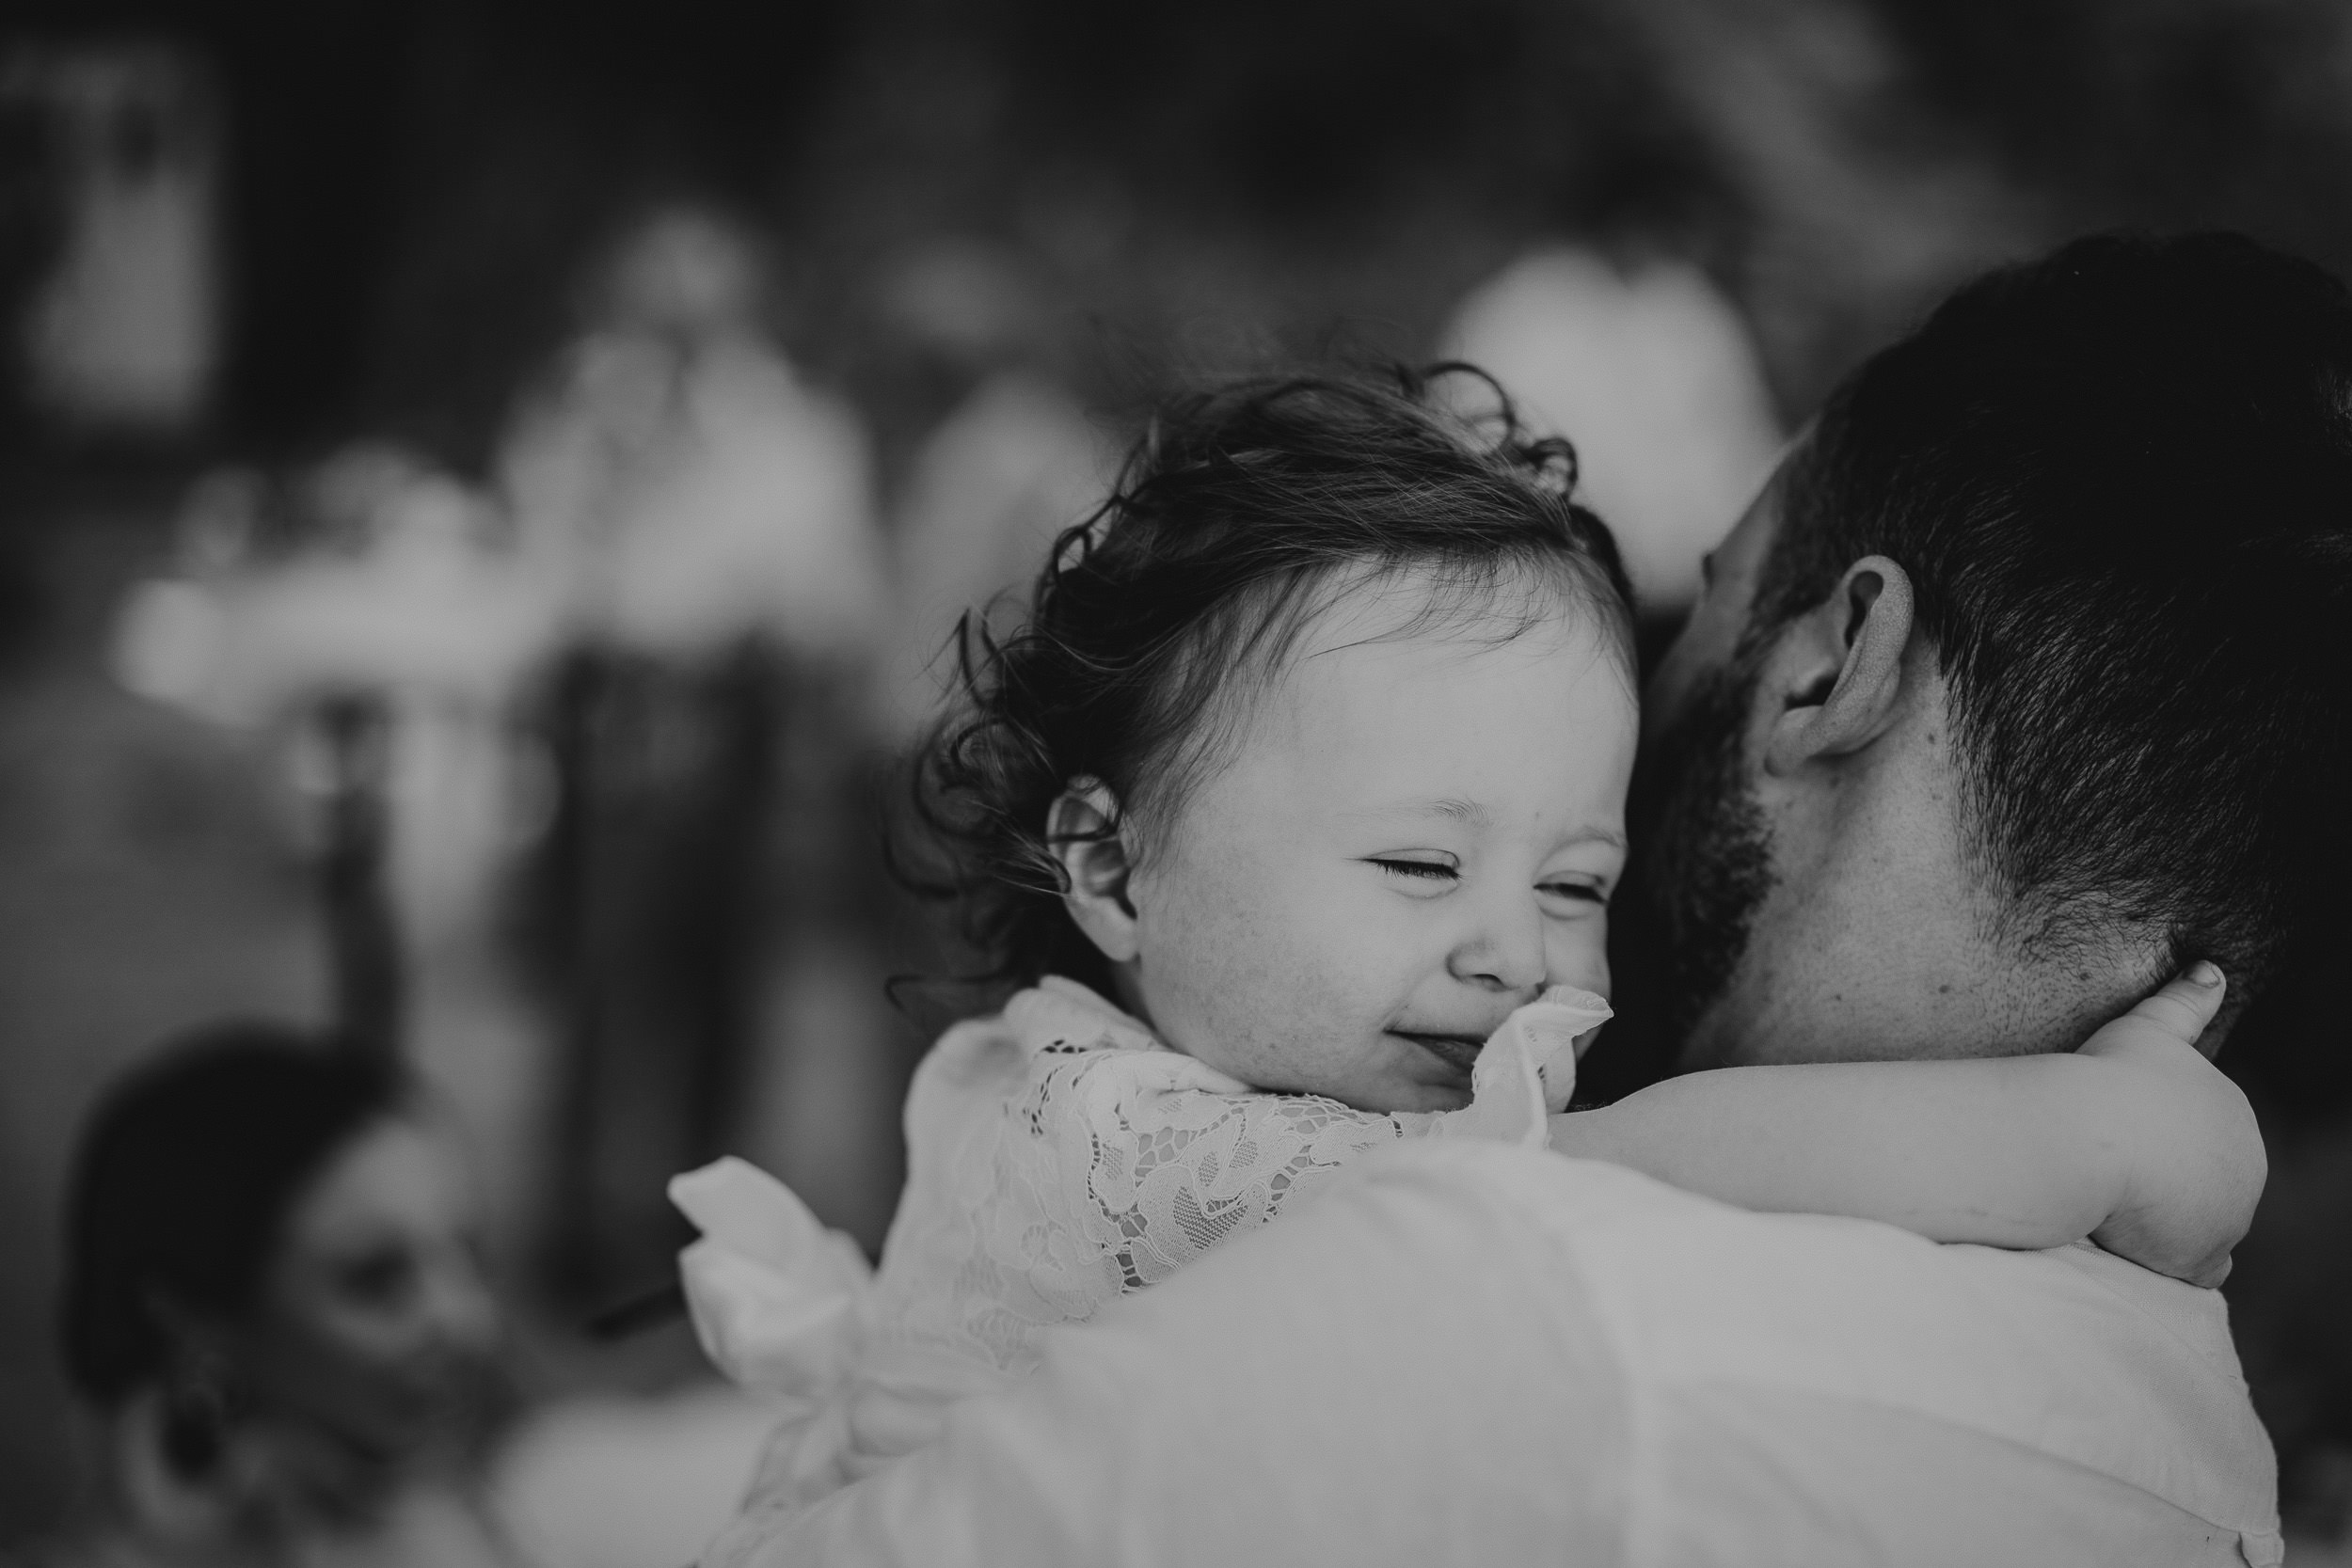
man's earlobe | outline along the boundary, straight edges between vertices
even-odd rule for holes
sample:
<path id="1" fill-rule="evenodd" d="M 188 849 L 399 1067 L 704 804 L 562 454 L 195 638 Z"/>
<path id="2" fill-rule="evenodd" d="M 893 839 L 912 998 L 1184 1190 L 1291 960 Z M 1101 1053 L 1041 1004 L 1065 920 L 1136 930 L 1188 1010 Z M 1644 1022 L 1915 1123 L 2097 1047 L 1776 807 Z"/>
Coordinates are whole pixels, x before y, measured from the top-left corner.
<path id="1" fill-rule="evenodd" d="M 1887 557 L 1868 556 L 1849 566 L 1832 595 L 1795 623 L 1773 662 L 1786 703 L 1767 739 L 1764 761 L 1767 773 L 1788 774 L 1810 760 L 1856 752 L 1883 734 L 1898 714 L 1902 685 L 1902 662 L 1914 626 L 1913 591 L 1906 571 Z"/>
<path id="2" fill-rule="evenodd" d="M 1128 962 L 1136 956 L 1136 916 L 1128 894 L 1134 864 L 1130 830 L 1117 798 L 1099 779 L 1075 779 L 1049 810 L 1046 839 L 1065 876 L 1064 902 L 1074 924 L 1114 963 Z"/>

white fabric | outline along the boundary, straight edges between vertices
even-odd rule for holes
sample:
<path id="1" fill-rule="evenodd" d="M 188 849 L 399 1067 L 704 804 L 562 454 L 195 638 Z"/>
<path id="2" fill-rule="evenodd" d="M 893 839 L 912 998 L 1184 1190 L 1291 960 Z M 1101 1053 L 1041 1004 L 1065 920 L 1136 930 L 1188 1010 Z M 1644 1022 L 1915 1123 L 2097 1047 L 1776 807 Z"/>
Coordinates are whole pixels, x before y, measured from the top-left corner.
<path id="1" fill-rule="evenodd" d="M 850 1346 L 850 1314 L 870 1285 L 873 1272 L 851 1238 L 825 1227 L 786 1186 L 747 1162 L 730 1156 L 670 1180 L 670 1199 L 703 1233 L 680 1257 L 681 1273 L 699 1339 L 715 1366 L 741 1387 L 788 1395 L 819 1390 L 836 1379 Z"/>
<path id="2" fill-rule="evenodd" d="M 1575 1042 L 1609 1016 L 1605 1001 L 1565 987 L 1514 1013 L 1480 1053 L 1470 1107 L 1447 1114 L 1369 1114 L 1317 1096 L 1264 1094 L 1155 1039 L 1145 1027 L 1074 982 L 1052 978 L 1014 998 L 1001 1017 L 968 1022 L 946 1034 L 918 1070 L 907 1105 L 910 1180 L 871 1287 L 847 1241 L 828 1233 L 785 1188 L 737 1160 L 675 1179 L 672 1197 L 705 1234 L 680 1259 L 695 1326 L 714 1362 L 739 1381 L 790 1403 L 754 1488 L 755 1522 L 802 1506 L 931 1438 L 947 1404 L 1028 1371 L 1044 1329 L 1087 1318 L 1121 1294 L 1158 1283 L 1220 1242 L 1309 1201 L 1353 1159 L 1403 1139 L 1437 1133 L 1543 1147 L 1549 1109 L 1565 1106 L 1572 1089 Z"/>
<path id="3" fill-rule="evenodd" d="M 493 1517 L 531 1568 L 673 1568 L 691 1560 L 736 1511 L 777 1414 L 771 1402 L 716 1381 L 644 1396 L 603 1392 L 567 1396 L 533 1409 L 500 1447 L 486 1493 Z"/>
<path id="4" fill-rule="evenodd" d="M 1617 1167 L 1490 1144 L 1430 1140 L 1365 1159 L 1310 1212 L 1204 1259 L 1165 1285 L 1043 1338 L 1033 1377 L 950 1412 L 938 1442 L 733 1546 L 729 1560 L 769 1568 L 882 1564 L 1111 1565 L 1572 1563 L 1581 1568 L 2269 1564 L 2280 1560 L 2274 1461 L 2237 1370 L 2221 1299 L 2082 1246 L 2028 1254 L 1935 1244 L 1869 1221 L 1739 1212 Z"/>

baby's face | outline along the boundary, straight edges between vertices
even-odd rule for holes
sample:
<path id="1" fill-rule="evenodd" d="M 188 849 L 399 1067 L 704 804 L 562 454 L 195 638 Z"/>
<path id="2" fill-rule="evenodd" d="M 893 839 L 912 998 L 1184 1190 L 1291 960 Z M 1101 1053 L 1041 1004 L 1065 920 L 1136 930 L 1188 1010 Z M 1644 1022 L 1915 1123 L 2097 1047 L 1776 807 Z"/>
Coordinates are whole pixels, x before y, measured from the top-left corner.
<path id="1" fill-rule="evenodd" d="M 1130 882 L 1138 954 L 1126 974 L 1134 1001 L 1168 1043 L 1263 1090 L 1320 1093 L 1369 1111 L 1439 1111 L 1467 1104 L 1475 1050 L 1512 1010 L 1559 983 L 1607 993 L 1606 913 L 1625 856 L 1623 807 L 1637 732 L 1636 704 L 1622 659 L 1589 614 L 1556 609 L 1524 635 L 1498 642 L 1491 626 L 1453 625 L 1402 637 L 1389 635 L 1413 610 L 1394 594 L 1334 607 L 1302 639 L 1282 676 L 1260 698 L 1235 755 L 1186 799 Z"/>

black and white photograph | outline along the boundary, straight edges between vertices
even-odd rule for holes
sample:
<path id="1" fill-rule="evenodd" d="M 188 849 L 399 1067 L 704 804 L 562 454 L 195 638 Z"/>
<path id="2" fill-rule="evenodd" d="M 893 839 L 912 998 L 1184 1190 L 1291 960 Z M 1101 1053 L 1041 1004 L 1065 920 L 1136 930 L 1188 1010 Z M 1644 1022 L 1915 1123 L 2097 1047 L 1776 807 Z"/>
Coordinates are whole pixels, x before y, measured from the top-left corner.
<path id="1" fill-rule="evenodd" d="M 2352 967 L 2352 9 L 2330 0 L 14 0 L 0 24 L 0 1565 L 30 1568 L 2352 1568 L 2352 1025 L 2326 1015 Z"/>

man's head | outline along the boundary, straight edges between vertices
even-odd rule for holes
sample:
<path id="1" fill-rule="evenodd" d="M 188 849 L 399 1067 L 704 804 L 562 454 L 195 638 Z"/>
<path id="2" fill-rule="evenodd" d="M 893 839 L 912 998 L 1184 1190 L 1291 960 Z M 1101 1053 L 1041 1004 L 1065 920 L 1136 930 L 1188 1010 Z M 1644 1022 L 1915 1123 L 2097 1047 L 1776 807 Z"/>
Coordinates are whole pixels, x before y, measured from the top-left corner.
<path id="1" fill-rule="evenodd" d="M 2061 1050 L 2187 957 L 2212 956 L 2244 1000 L 2296 953 L 2344 867 L 2348 608 L 2352 608 L 2352 297 L 2327 273 L 2231 236 L 2090 240 L 1974 283 L 1849 379 L 1711 562 L 1706 595 L 1649 689 L 1632 918 L 1683 1064 Z"/>

